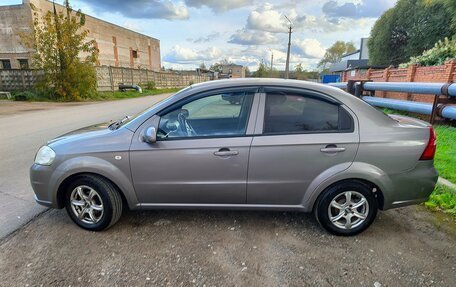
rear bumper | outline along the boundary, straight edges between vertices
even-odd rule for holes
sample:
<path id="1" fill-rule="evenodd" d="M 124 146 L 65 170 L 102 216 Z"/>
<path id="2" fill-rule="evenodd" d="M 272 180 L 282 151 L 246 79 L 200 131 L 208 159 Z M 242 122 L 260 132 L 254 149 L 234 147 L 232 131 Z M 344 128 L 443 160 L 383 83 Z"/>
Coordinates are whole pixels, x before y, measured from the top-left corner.
<path id="1" fill-rule="evenodd" d="M 383 210 L 399 207 L 421 203 L 427 201 L 434 189 L 438 178 L 438 174 L 433 165 L 433 161 L 419 161 L 415 168 L 406 172 L 394 175 L 389 175 L 392 183 L 393 189 L 386 194 L 384 190 L 384 203 Z"/>

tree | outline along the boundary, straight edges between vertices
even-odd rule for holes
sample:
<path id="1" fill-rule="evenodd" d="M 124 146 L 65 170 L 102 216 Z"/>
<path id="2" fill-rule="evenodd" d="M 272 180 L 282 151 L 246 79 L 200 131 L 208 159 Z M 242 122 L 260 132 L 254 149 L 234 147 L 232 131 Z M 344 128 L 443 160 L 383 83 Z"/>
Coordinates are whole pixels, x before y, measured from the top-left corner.
<path id="1" fill-rule="evenodd" d="M 248 66 L 245 66 L 245 75 L 246 77 L 250 77 L 251 73 L 251 72 Z"/>
<path id="2" fill-rule="evenodd" d="M 206 70 L 206 66 L 204 62 L 202 62 L 199 66 L 200 69 L 205 70 Z"/>
<path id="3" fill-rule="evenodd" d="M 234 63 L 227 60 L 228 59 L 223 59 L 222 61 L 218 62 L 215 63 L 210 66 L 210 70 L 213 71 L 222 73 L 222 66 L 227 65 L 234 64 Z"/>
<path id="4" fill-rule="evenodd" d="M 326 69 L 327 65 L 330 64 L 339 62 L 344 54 L 354 52 L 357 50 L 353 43 L 352 42 L 336 41 L 330 48 L 326 49 L 326 51 L 323 58 L 322 58 L 318 64 L 318 68 Z"/>
<path id="5" fill-rule="evenodd" d="M 256 72 L 254 72 L 254 77 L 262 78 L 270 76 L 269 75 L 268 68 L 266 66 L 263 62 L 261 62 Z"/>
<path id="6" fill-rule="evenodd" d="M 295 66 L 295 75 L 298 80 L 319 79 L 319 73 L 315 71 L 308 71 L 302 67 L 302 63 L 300 63 Z"/>
<path id="7" fill-rule="evenodd" d="M 25 41 L 25 43 L 32 43 L 32 47 L 35 51 L 33 58 L 33 66 L 44 71 L 44 76 L 38 87 L 38 88 L 52 92 L 56 99 L 65 101 L 72 100 L 79 100 L 85 98 L 90 98 L 96 94 L 96 72 L 94 66 L 97 60 L 98 52 L 94 41 L 86 41 L 89 31 L 83 29 L 85 22 L 85 16 L 80 11 L 74 12 L 70 6 L 68 1 L 64 1 L 64 11 L 57 12 L 55 5 L 53 13 L 49 11 L 41 17 L 40 17 L 35 7 L 31 3 L 33 14 L 33 33 L 28 36 L 34 39 L 31 41 Z"/>
<path id="8" fill-rule="evenodd" d="M 418 56 L 425 50 L 432 48 L 436 42 L 445 38 L 454 35 L 456 30 L 452 25 L 452 15 L 448 7 L 442 2 L 447 0 L 399 0 L 394 7 L 384 13 L 377 21 L 371 31 L 371 35 L 368 42 L 370 63 L 372 65 L 396 65 L 408 61 L 410 57 Z"/>
<path id="9" fill-rule="evenodd" d="M 403 64 L 402 63 L 401 67 L 405 67 L 411 64 L 418 64 L 422 66 L 426 66 L 443 65 L 446 61 L 456 59 L 456 37 L 451 40 L 446 38 L 442 41 L 437 42 L 434 47 L 430 49 L 423 52 L 423 54 L 416 57 L 411 57 L 409 63 Z"/>

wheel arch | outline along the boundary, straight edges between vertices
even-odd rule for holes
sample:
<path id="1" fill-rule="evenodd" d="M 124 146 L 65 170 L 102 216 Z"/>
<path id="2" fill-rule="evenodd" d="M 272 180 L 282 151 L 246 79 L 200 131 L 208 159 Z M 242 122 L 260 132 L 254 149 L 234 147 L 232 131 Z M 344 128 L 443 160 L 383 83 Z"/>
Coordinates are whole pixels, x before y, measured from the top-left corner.
<path id="1" fill-rule="evenodd" d="M 57 207 L 62 209 L 65 205 L 64 201 L 65 199 L 65 193 L 67 189 L 71 182 L 72 182 L 76 179 L 82 176 L 90 176 L 97 177 L 108 182 L 113 186 L 114 186 L 120 195 L 122 199 L 123 206 L 129 206 L 128 201 L 124 193 L 120 187 L 113 181 L 107 177 L 103 175 L 97 173 L 91 172 L 77 172 L 79 173 L 72 174 L 65 178 L 60 184 L 57 190 L 56 198 L 57 202 Z"/>
<path id="2" fill-rule="evenodd" d="M 304 211 L 309 212 L 313 211 L 314 206 L 317 200 L 322 193 L 329 188 L 344 181 L 355 181 L 360 182 L 368 186 L 376 194 L 379 209 L 383 210 L 391 198 L 391 193 L 394 189 L 393 183 L 387 174 L 377 167 L 366 163 L 354 162 L 350 167 L 342 171 L 323 178 L 317 178 L 309 187 L 305 193 L 302 204 Z"/>
<path id="3" fill-rule="evenodd" d="M 324 193 L 325 191 L 331 188 L 336 185 L 342 184 L 346 182 L 355 182 L 360 183 L 368 187 L 375 195 L 376 201 L 377 199 L 378 208 L 383 211 L 384 201 L 384 196 L 382 190 L 374 183 L 368 180 L 360 178 L 346 178 L 348 179 L 344 179 L 334 182 L 327 186 L 319 193 L 312 206 L 312 212 L 314 212 L 315 208 L 316 204 L 317 206 L 318 201 Z"/>

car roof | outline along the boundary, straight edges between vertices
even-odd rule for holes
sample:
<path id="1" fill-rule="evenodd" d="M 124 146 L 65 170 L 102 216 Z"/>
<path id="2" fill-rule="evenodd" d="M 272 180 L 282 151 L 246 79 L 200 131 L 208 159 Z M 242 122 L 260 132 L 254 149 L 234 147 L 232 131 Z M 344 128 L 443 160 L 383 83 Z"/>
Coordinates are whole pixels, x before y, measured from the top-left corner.
<path id="1" fill-rule="evenodd" d="M 338 88 L 323 84 L 299 80 L 268 78 L 234 78 L 230 79 L 216 80 L 194 84 L 182 90 L 173 96 L 155 105 L 149 109 L 142 115 L 135 119 L 127 125 L 136 130 L 143 121 L 163 108 L 189 96 L 202 92 L 218 89 L 253 86 L 274 86 L 288 88 L 297 88 L 310 90 L 321 93 L 334 98 L 362 117 L 368 117 L 371 122 L 375 125 L 387 124 L 392 120 L 379 112 L 372 112 L 373 108 L 361 99 L 354 96 Z"/>

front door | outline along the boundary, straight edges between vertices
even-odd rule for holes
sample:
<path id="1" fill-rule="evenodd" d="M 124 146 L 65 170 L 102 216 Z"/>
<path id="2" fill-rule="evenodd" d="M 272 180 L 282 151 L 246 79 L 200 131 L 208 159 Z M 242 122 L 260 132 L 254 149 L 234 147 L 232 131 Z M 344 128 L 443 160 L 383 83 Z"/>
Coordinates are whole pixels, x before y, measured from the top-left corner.
<path id="1" fill-rule="evenodd" d="M 130 155 L 132 175 L 135 188 L 139 201 L 144 204 L 243 204 L 246 200 L 246 188 L 249 151 L 252 137 L 247 130 L 253 130 L 253 121 L 249 121 L 254 100 L 255 92 L 251 90 L 236 90 L 216 91 L 200 95 L 192 96 L 175 104 L 159 113 L 160 119 L 158 125 L 157 143 L 149 144 L 141 141 L 139 135 L 143 129 L 148 128 L 147 124 L 139 128 L 132 143 Z"/>
<path id="2" fill-rule="evenodd" d="M 266 89 L 266 94 L 262 94 L 259 117 L 257 121 L 256 135 L 253 140 L 250 155 L 248 179 L 247 204 L 301 205 L 305 192 L 313 180 L 320 176 L 325 176 L 325 170 L 332 174 L 349 167 L 355 157 L 359 141 L 356 123 L 353 115 L 342 105 L 335 100 L 311 91 L 289 90 L 282 90 L 278 88 Z"/>

